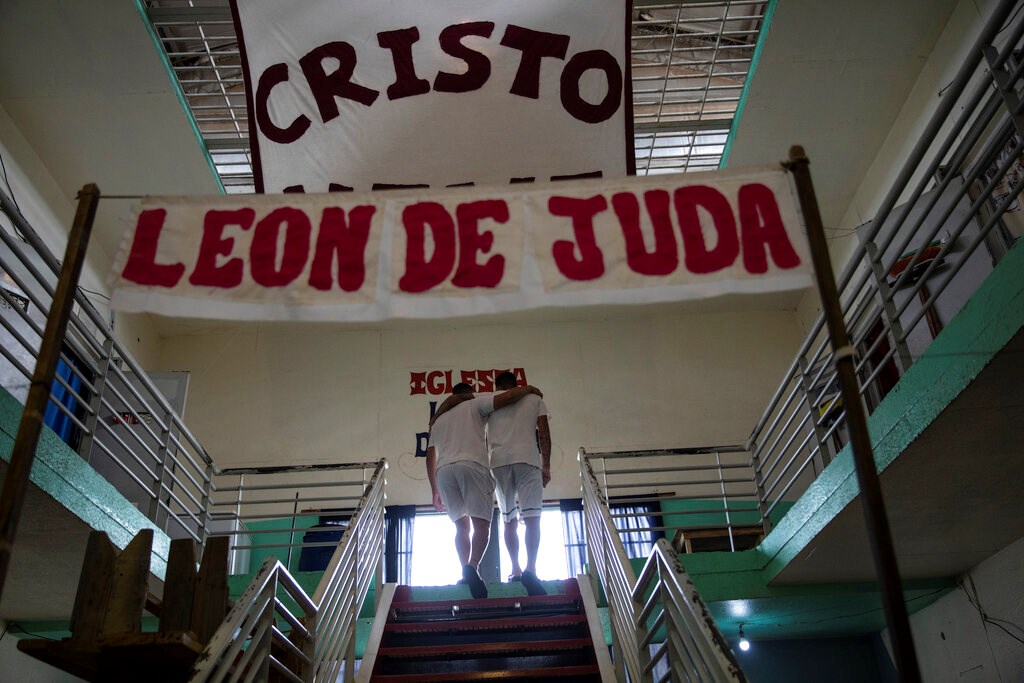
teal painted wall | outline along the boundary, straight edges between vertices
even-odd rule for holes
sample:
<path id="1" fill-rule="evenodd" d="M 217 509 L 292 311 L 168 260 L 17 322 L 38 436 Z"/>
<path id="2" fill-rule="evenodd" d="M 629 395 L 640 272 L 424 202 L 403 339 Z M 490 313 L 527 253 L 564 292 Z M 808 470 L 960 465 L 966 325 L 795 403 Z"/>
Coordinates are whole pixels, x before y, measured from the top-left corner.
<path id="1" fill-rule="evenodd" d="M 30 474 L 31 483 L 49 495 L 93 529 L 106 532 L 116 547 L 123 549 L 141 529 L 154 529 L 153 549 L 150 570 L 162 580 L 165 573 L 170 538 L 153 524 L 150 520 L 66 444 L 50 428 L 43 426 Z M 24 408 L 22 404 L 4 389 L 0 387 L 0 459 L 9 462 L 15 438 Z"/>

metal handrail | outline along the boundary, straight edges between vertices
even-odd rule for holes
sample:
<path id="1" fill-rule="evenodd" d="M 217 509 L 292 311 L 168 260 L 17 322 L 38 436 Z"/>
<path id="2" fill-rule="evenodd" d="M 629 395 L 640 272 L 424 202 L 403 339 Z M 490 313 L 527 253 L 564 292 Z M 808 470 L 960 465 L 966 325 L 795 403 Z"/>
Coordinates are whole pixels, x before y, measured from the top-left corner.
<path id="1" fill-rule="evenodd" d="M 386 460 L 374 463 L 374 471 L 313 596 L 308 596 L 281 562 L 274 557 L 267 558 L 195 663 L 189 680 L 195 683 L 205 682 L 266 680 L 271 668 L 287 680 L 312 683 L 354 680 L 356 620 L 371 584 L 381 576 L 384 539 L 384 495 Z M 290 598 L 298 608 L 298 614 L 281 597 Z"/>
<path id="2" fill-rule="evenodd" d="M 636 535 L 644 533 L 671 532 L 719 528 L 724 529 L 731 548 L 735 549 L 734 529 L 762 523 L 759 517 L 742 523 L 737 521 L 737 515 L 757 514 L 762 503 L 750 454 L 743 445 L 727 445 L 684 448 L 603 452 L 586 452 L 585 457 L 596 477 L 605 500 L 615 505 L 636 507 L 640 504 L 650 508 L 642 511 L 611 512 L 611 520 L 628 520 L 629 531 L 619 528 L 619 535 Z M 722 517 L 722 522 L 686 521 L 709 515 Z"/>
<path id="3" fill-rule="evenodd" d="M 1018 55 L 1024 46 L 1024 13 L 1014 12 L 1019 2 L 1002 0 L 994 9 L 901 168 L 871 223 L 861 227 L 860 240 L 838 281 L 844 314 L 859 355 L 857 367 L 863 398 L 870 414 L 892 387 L 880 378 L 888 371 L 902 375 L 925 350 L 922 333 L 916 331 L 957 281 L 965 292 L 980 285 L 975 252 L 988 240 L 1024 187 L 1024 179 L 1008 180 L 1008 174 L 1024 148 L 1024 105 L 1018 96 L 1024 64 Z M 782 500 L 795 500 L 845 446 L 845 411 L 834 397 L 838 394 L 832 354 L 823 335 L 824 317 L 819 314 L 747 441 L 760 490 L 764 529 L 771 529 L 770 514 Z M 1004 182 L 1010 191 L 998 201 L 993 198 L 993 189 Z M 938 242 L 935 253 L 925 262 L 924 246 Z M 962 292 L 947 295 L 947 305 L 958 305 L 953 296 L 967 298 Z"/>
<path id="4" fill-rule="evenodd" d="M 632 594 L 633 602 L 645 605 L 636 615 L 635 631 L 647 634 L 640 646 L 648 646 L 655 642 L 661 643 L 645 669 L 648 673 L 662 669 L 666 672 L 659 680 L 729 683 L 743 683 L 747 680 L 726 641 L 668 541 L 659 538 L 640 575 Z"/>
<path id="5" fill-rule="evenodd" d="M 743 673 L 693 585 L 689 580 L 669 542 L 663 538 L 658 540 L 638 578 L 626 552 L 614 520 L 606 494 L 607 483 L 602 484 L 591 463 L 596 460 L 657 456 L 677 457 L 681 454 L 706 454 L 715 450 L 707 448 L 589 454 L 582 447 L 579 452 L 587 543 L 587 561 L 605 590 L 613 636 L 612 653 L 618 679 L 645 683 L 653 681 L 655 672 L 666 671 L 658 680 L 685 680 L 697 682 L 746 682 Z M 735 452 L 745 452 L 739 447 L 729 447 Z"/>
<path id="6" fill-rule="evenodd" d="M 612 632 L 612 657 L 619 679 L 623 680 L 622 671 L 628 671 L 629 679 L 636 683 L 646 683 L 651 681 L 650 673 L 643 674 L 650 657 L 640 649 L 638 635 L 633 626 L 639 606 L 632 600 L 632 590 L 636 583 L 636 577 L 610 514 L 607 501 L 584 449 L 580 449 L 579 456 L 582 473 L 582 495 L 584 519 L 586 527 L 586 547 L 588 563 L 603 587 L 606 595 Z"/>

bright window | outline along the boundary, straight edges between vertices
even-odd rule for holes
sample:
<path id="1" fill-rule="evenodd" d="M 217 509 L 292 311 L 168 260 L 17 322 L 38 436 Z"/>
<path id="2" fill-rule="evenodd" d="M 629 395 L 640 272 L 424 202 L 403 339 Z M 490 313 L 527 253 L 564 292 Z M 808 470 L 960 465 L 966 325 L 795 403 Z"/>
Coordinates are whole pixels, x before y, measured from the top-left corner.
<path id="1" fill-rule="evenodd" d="M 461 569 L 456 556 L 454 544 L 454 526 L 445 514 L 417 514 L 414 525 L 411 585 L 425 586 L 452 585 L 461 577 Z M 561 512 L 556 509 L 543 511 L 541 519 L 541 544 L 538 555 L 537 575 L 543 580 L 563 579 L 568 577 L 561 517 Z M 500 575 L 503 581 L 511 572 L 511 563 L 504 545 L 502 525 L 499 525 L 499 532 L 490 542 L 500 544 Z M 526 551 L 524 535 L 525 527 L 521 523 L 518 528 L 520 539 L 520 564 L 525 567 Z"/>
<path id="2" fill-rule="evenodd" d="M 543 510 L 541 518 L 541 539 L 537 562 L 537 576 L 543 580 L 566 579 L 568 575 L 561 515 L 559 509 Z M 500 577 L 504 580 L 511 574 L 511 563 L 503 538 L 503 523 L 499 524 L 501 550 L 500 555 Z M 526 561 L 525 526 L 521 520 L 518 526 L 520 566 L 525 569 Z M 492 543 L 497 539 L 492 539 Z"/>

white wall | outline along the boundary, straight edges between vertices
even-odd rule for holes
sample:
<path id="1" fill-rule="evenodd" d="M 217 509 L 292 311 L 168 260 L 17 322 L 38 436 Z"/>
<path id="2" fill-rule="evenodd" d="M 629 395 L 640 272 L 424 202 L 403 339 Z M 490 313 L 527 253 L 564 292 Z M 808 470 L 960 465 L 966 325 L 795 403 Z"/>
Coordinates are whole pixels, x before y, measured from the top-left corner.
<path id="1" fill-rule="evenodd" d="M 0 189 L 15 199 L 23 215 L 36 233 L 58 260 L 62 260 L 75 210 L 73 200 L 64 195 L 48 170 L 0 104 L 0 154 L 3 158 L 7 182 L 0 185 Z M 156 362 L 159 346 L 159 338 L 148 317 L 140 315 L 118 315 L 116 331 L 119 339 L 134 357 L 146 367 Z M 110 312 L 107 299 L 106 268 L 111 261 L 98 241 L 92 241 L 88 247 L 86 261 L 80 280 L 81 286 L 89 290 L 88 297 L 105 321 L 109 321 Z M 10 234 L 15 234 L 12 223 L 0 212 L 0 227 Z"/>
<path id="2" fill-rule="evenodd" d="M 523 367 L 527 381 L 542 388 L 552 416 L 553 482 L 545 493 L 550 498 L 579 496 L 577 449 L 599 450 L 743 444 L 783 374 L 799 339 L 792 312 L 644 315 L 634 310 L 605 319 L 537 321 L 503 325 L 448 321 L 432 325 L 410 323 L 382 329 L 344 331 L 314 327 L 297 332 L 282 328 L 166 339 L 161 361 L 164 368 L 192 371 L 186 420 L 220 467 L 236 465 L 389 460 L 389 503 L 429 503 L 423 458 L 415 458 L 416 433 L 426 430 L 431 396 L 410 394 L 410 372 L 439 369 L 462 370 Z"/>
<path id="3" fill-rule="evenodd" d="M 1019 638 L 1024 638 L 1024 593 L 1021 588 L 1024 575 L 1024 537 L 983 562 L 965 576 L 961 587 L 911 616 L 911 627 L 923 681 L 927 683 L 962 683 L 967 681 L 1013 683 L 1024 680 L 1024 646 L 997 626 L 983 621 L 977 608 L 971 604 L 964 589 L 973 593 L 969 580 L 973 581 L 980 606 L 991 619 L 1001 621 L 1003 626 Z M 891 646 L 887 629 L 882 634 L 891 655 Z"/>
<path id="4" fill-rule="evenodd" d="M 996 0 L 961 0 L 954 9 L 947 24 L 932 49 L 873 162 L 862 179 L 829 244 L 837 279 L 853 254 L 858 242 L 854 229 L 873 218 L 900 171 L 904 162 L 921 136 L 940 100 L 944 89 L 954 78 L 969 49 L 991 13 Z M 804 298 L 799 308 L 800 323 L 805 330 L 809 329 L 820 309 L 817 292 L 812 290 Z"/>

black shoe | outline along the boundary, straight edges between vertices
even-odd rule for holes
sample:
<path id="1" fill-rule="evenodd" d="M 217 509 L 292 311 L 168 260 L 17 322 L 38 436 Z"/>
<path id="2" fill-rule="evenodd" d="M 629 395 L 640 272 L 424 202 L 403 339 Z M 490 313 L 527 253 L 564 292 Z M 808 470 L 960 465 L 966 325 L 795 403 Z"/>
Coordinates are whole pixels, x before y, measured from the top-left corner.
<path id="1" fill-rule="evenodd" d="M 479 575 L 477 569 L 468 564 L 463 567 L 463 577 L 469 587 L 472 596 L 477 599 L 486 598 L 488 595 L 487 587 Z"/>
<path id="2" fill-rule="evenodd" d="M 527 591 L 528 595 L 532 596 L 547 595 L 547 592 L 539 580 L 533 572 L 527 570 L 522 573 L 521 580 Z"/>

